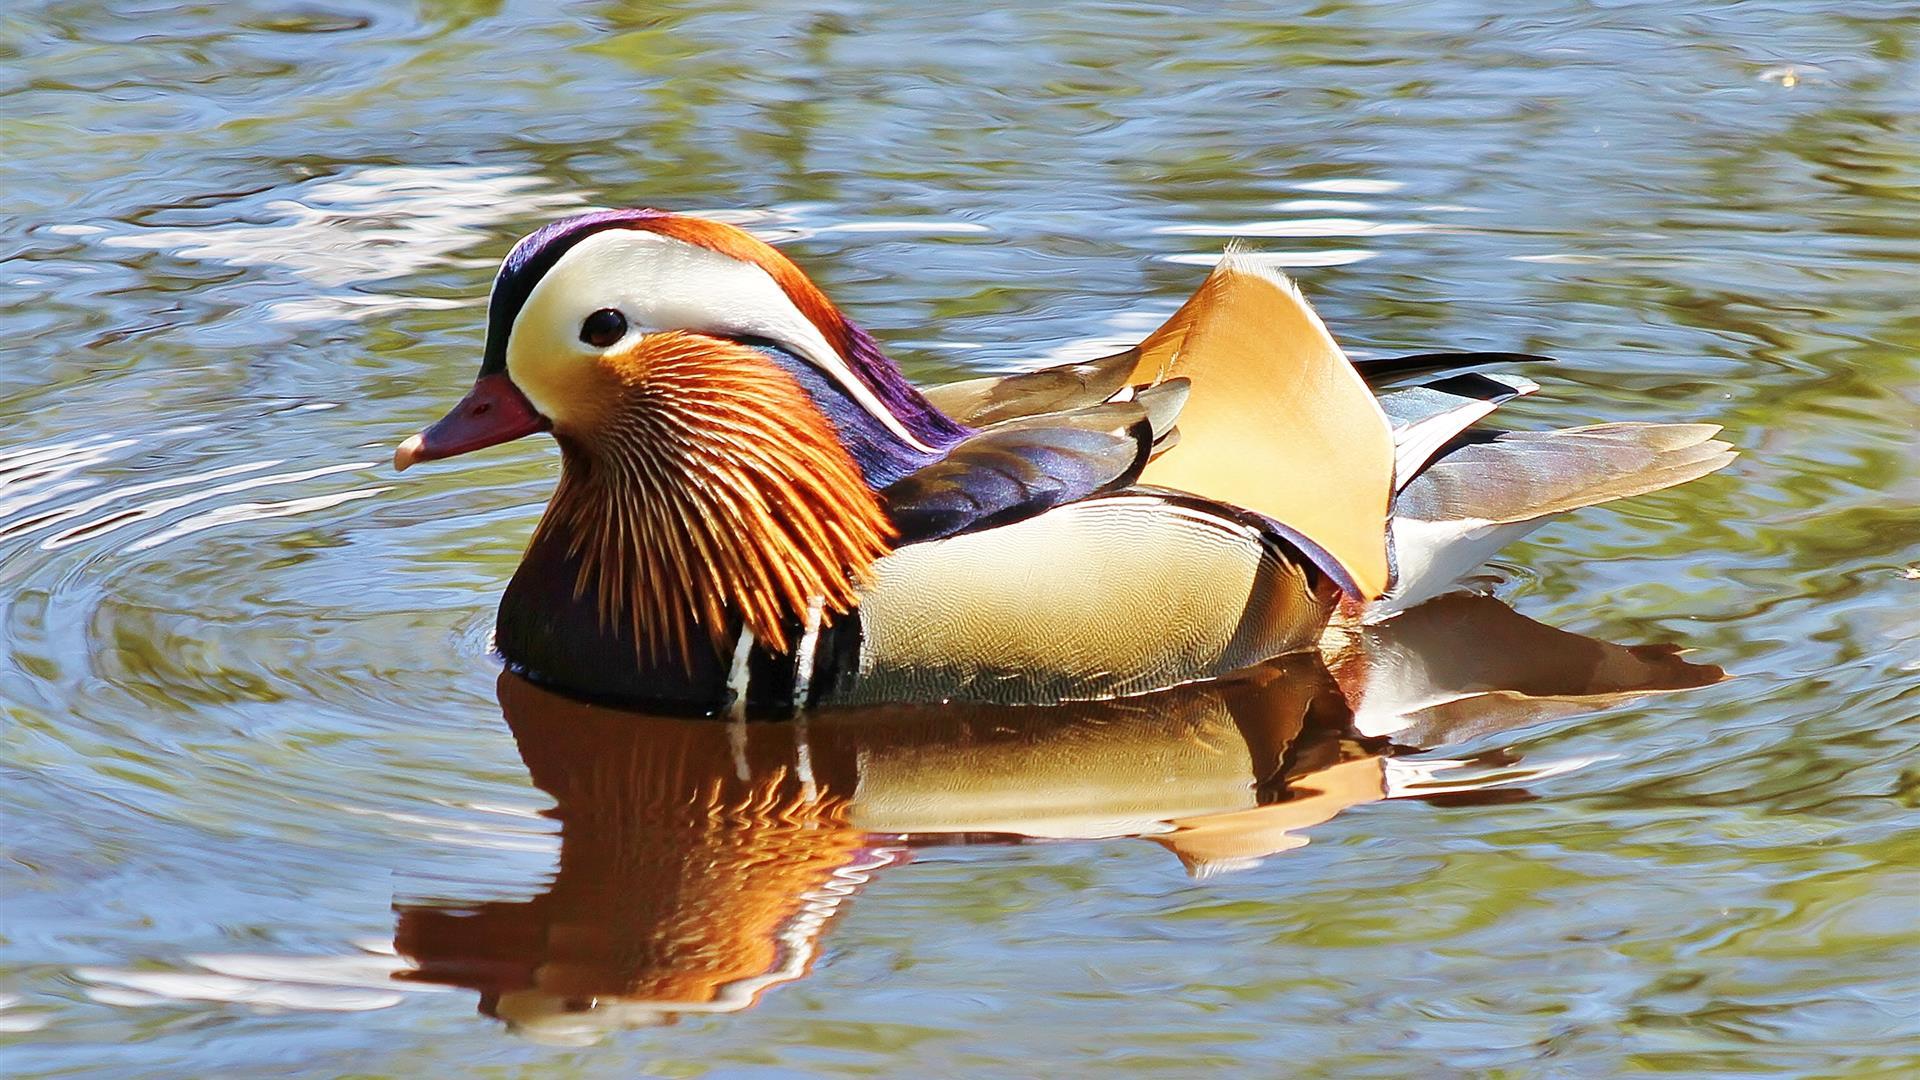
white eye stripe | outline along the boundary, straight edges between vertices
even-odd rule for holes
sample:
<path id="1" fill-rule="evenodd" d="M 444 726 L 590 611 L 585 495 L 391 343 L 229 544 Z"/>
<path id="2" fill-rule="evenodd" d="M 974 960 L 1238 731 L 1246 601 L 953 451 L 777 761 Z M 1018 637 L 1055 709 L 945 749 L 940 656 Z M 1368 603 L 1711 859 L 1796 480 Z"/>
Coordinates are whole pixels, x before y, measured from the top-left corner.
<path id="1" fill-rule="evenodd" d="M 922 452 L 933 452 L 894 415 L 763 267 L 699 246 L 643 230 L 621 229 L 597 233 L 576 243 L 535 285 L 514 321 L 507 343 L 507 362 L 517 381 L 522 370 L 533 376 L 556 341 L 571 340 L 578 356 L 604 351 L 579 341 L 580 320 L 594 309 L 609 307 L 623 312 L 631 328 L 649 334 L 672 329 L 767 339 L 798 355 L 835 381 L 854 401 L 906 445 Z"/>

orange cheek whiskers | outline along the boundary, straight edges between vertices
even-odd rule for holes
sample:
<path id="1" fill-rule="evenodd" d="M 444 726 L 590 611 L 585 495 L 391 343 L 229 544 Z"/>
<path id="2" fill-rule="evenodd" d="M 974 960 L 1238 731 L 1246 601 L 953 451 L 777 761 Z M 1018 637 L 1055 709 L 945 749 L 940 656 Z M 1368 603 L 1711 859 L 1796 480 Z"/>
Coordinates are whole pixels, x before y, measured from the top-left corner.
<path id="1" fill-rule="evenodd" d="M 687 663 L 700 636 L 718 653 L 726 650 L 734 619 L 770 650 L 789 649 L 789 626 L 803 618 L 816 597 L 829 617 L 849 611 L 874 562 L 891 548 L 892 525 L 832 428 L 792 377 L 749 348 L 703 336 L 678 332 L 650 335 L 625 354 L 607 361 L 618 387 L 601 400 L 601 421 L 591 430 L 568 433 L 568 466 L 537 536 L 558 532 L 579 560 L 575 595 L 594 591 L 603 626 L 627 625 L 638 650 L 654 658 L 672 654 Z"/>

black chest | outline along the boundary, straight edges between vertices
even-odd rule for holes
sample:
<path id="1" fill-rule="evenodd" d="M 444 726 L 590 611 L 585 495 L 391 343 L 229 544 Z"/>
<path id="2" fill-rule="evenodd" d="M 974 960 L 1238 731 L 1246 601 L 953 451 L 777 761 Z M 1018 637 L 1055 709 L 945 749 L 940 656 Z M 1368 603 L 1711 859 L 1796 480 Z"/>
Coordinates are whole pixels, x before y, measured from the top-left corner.
<path id="1" fill-rule="evenodd" d="M 804 626 L 790 626 L 789 639 L 804 645 L 780 654 L 754 645 L 743 658 L 734 656 L 741 630 L 737 622 L 727 627 L 722 640 L 733 644 L 726 650 L 716 649 L 704 627 L 691 630 L 689 656 L 683 660 L 673 648 L 651 650 L 635 642 L 630 619 L 602 617 L 593 583 L 578 592 L 579 555 L 569 555 L 562 544 L 538 538 L 502 596 L 496 631 L 496 647 L 511 667 L 529 680 L 574 696 L 652 710 L 694 714 L 715 714 L 732 710 L 744 686 L 746 710 L 757 715 L 782 715 L 830 700 L 836 689 L 854 676 L 860 636 L 858 615 L 845 615 L 807 640 Z"/>

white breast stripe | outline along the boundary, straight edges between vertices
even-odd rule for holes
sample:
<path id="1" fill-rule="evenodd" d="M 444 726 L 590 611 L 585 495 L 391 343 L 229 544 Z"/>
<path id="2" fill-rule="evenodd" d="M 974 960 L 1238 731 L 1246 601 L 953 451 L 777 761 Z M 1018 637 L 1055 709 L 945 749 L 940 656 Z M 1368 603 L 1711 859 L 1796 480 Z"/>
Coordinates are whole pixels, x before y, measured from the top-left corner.
<path id="1" fill-rule="evenodd" d="M 755 642 L 754 636 L 750 629 L 743 626 L 734 651 L 726 685 L 730 695 L 729 716 L 734 719 L 744 719 L 750 679 L 749 662 Z"/>
<path id="2" fill-rule="evenodd" d="M 795 776 L 801 783 L 801 796 L 810 803 L 818 800 L 818 790 L 812 766 L 808 727 L 806 718 L 804 714 L 795 721 Z"/>
<path id="3" fill-rule="evenodd" d="M 824 596 L 814 596 L 809 602 L 805 620 L 805 631 L 795 651 L 795 669 L 792 693 L 792 707 L 797 710 L 805 707 L 811 680 L 819 634 L 822 626 L 824 601 Z"/>

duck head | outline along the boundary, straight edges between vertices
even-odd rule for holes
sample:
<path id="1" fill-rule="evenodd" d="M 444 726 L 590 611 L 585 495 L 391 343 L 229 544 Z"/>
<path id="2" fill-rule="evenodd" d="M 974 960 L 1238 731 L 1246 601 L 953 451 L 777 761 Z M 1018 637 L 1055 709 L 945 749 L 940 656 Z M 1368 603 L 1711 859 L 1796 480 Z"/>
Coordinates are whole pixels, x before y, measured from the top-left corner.
<path id="1" fill-rule="evenodd" d="M 967 431 L 927 403 L 865 332 L 848 321 L 806 276 L 775 248 L 730 225 L 649 210 L 595 212 L 552 223 L 521 240 L 507 256 L 492 288 L 483 365 L 473 389 L 446 417 L 398 446 L 398 470 L 550 430 L 563 448 L 562 479 L 521 571 L 570 574 L 574 599 L 591 598 L 601 631 L 616 627 L 642 651 L 690 654 L 703 635 L 719 650 L 742 626 L 769 648 L 784 649 L 794 620 L 851 609 L 856 582 L 888 548 L 893 533 L 875 490 L 935 457 Z"/>

